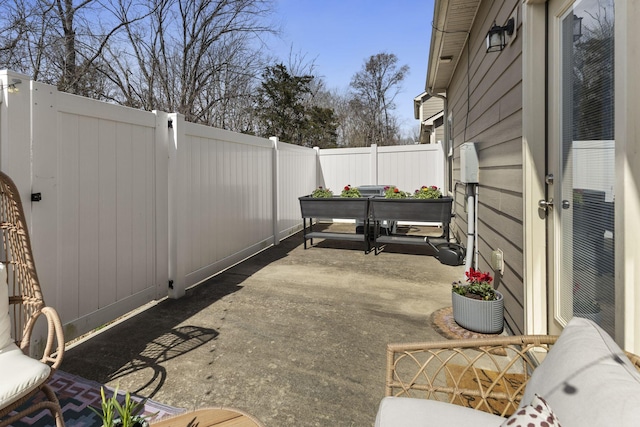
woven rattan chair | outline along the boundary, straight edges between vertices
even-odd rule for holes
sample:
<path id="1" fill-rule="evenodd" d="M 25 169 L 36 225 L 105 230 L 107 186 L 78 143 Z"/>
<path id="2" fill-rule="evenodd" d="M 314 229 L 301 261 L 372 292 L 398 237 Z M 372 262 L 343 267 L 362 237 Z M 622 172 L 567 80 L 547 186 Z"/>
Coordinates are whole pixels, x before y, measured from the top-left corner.
<path id="1" fill-rule="evenodd" d="M 60 405 L 55 394 L 47 384 L 47 380 L 61 364 L 64 352 L 63 329 L 58 315 L 54 309 L 45 305 L 35 267 L 23 210 L 17 188 L 7 175 L 0 171 L 0 231 L 2 235 L 2 247 L 0 247 L 0 261 L 4 265 L 0 269 L 0 339 L 0 427 L 9 425 L 27 415 L 47 409 L 52 413 L 58 427 L 64 426 Z M 37 318 L 45 319 L 48 330 L 46 342 L 38 345 L 38 352 L 42 351 L 43 355 L 38 359 L 30 356 L 30 346 Z M 33 398 L 31 406 L 26 403 L 38 394 L 43 394 L 45 399 Z"/>
<path id="2" fill-rule="evenodd" d="M 395 396 L 421 398 L 442 401 L 468 407 L 503 416 L 511 415 L 518 407 L 531 374 L 538 364 L 537 360 L 542 357 L 557 340 L 557 336 L 539 335 L 531 335 L 442 341 L 426 343 L 402 344 L 388 344 L 387 351 L 386 396 Z M 640 357 L 627 352 L 626 354 L 636 368 L 640 371 Z"/>

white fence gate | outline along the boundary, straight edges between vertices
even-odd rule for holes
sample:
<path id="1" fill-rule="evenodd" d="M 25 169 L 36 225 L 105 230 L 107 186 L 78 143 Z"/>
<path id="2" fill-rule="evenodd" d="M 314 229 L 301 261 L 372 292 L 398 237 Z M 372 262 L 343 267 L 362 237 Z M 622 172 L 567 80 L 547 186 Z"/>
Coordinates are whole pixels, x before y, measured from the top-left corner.
<path id="1" fill-rule="evenodd" d="M 158 235 L 162 235 L 166 225 L 157 221 L 157 203 L 164 199 L 156 182 L 156 158 L 160 153 L 156 141 L 156 115 L 61 93 L 49 86 L 22 78 L 22 83 L 6 91 L 3 101 L 1 166 L 16 182 L 21 193 L 31 233 L 35 258 L 46 302 L 58 310 L 66 327 L 66 336 L 72 338 L 163 295 L 167 279 L 166 268 L 158 262 Z M 32 193 L 39 193 L 41 200 L 30 202 Z"/>
<path id="2" fill-rule="evenodd" d="M 20 192 L 31 235 L 35 259 L 46 302 L 58 310 L 64 324 L 66 339 L 77 337 L 157 298 L 182 296 L 188 288 L 302 229 L 298 197 L 308 194 L 319 185 L 334 187 L 338 194 L 342 185 L 389 183 L 409 192 L 421 185 L 443 185 L 444 173 L 440 146 L 371 147 L 366 149 L 318 150 L 188 123 L 178 114 L 141 111 L 58 92 L 54 87 L 29 80 L 26 76 L 2 70 L 0 79 L 2 97 L 0 107 L 0 169 L 13 178 Z M 30 201 L 35 192 L 41 196 L 41 201 Z"/>

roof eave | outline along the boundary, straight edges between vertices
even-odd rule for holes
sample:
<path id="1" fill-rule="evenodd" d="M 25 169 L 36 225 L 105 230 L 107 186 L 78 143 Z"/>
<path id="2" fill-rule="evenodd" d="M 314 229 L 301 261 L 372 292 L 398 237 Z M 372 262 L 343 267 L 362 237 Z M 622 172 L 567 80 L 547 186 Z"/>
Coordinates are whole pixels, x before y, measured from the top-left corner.
<path id="1" fill-rule="evenodd" d="M 420 118 L 420 108 L 423 102 L 424 102 L 430 98 L 430 95 L 427 94 L 427 92 L 424 92 L 414 98 L 414 118 L 419 120 Z"/>
<path id="2" fill-rule="evenodd" d="M 437 93 L 433 91 L 434 87 L 433 87 L 438 70 L 438 61 L 441 45 L 443 33 L 437 29 L 444 28 L 446 13 L 441 12 L 444 2 L 444 8 L 445 12 L 449 0 L 435 0 L 431 33 L 431 38 L 428 65 L 425 86 L 425 91 L 428 93 Z"/>
<path id="3" fill-rule="evenodd" d="M 468 38 L 469 33 L 475 19 L 481 0 L 435 0 L 433 18 L 429 59 L 425 87 L 426 92 L 432 94 L 443 93 L 447 90 Z M 448 20 L 455 22 L 450 24 Z"/>

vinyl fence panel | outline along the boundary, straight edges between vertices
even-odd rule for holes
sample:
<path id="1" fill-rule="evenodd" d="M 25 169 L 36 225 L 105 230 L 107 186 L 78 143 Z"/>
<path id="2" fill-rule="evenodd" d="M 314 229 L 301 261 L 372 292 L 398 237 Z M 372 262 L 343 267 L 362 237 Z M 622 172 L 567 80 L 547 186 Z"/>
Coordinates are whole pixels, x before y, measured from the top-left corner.
<path id="1" fill-rule="evenodd" d="M 316 187 L 317 150 L 280 142 L 277 142 L 278 188 L 278 223 L 279 239 L 281 240 L 296 232 L 301 230 L 301 215 L 298 197 L 310 194 Z"/>
<path id="2" fill-rule="evenodd" d="M 444 156 L 441 144 L 424 144 L 420 145 L 413 145 L 381 147 L 377 148 L 377 184 L 388 184 L 395 185 L 402 191 L 412 192 L 424 185 L 430 186 L 434 185 L 440 188 L 444 188 Z"/>
<path id="3" fill-rule="evenodd" d="M 380 147 L 374 146 L 364 148 L 342 149 L 324 149 L 319 151 L 319 159 L 321 171 L 325 186 L 331 189 L 335 194 L 339 194 L 345 185 L 359 186 L 364 185 L 394 185 L 404 191 L 412 192 L 424 185 L 433 185 L 444 188 L 444 156 L 441 144 L 423 144 L 421 145 L 391 146 Z"/>
<path id="4" fill-rule="evenodd" d="M 177 154 L 177 182 L 174 188 L 176 205 L 171 208 L 176 210 L 175 216 L 177 223 L 177 250 L 170 262 L 175 264 L 173 277 L 176 297 L 187 288 L 240 261 L 273 243 L 274 238 L 273 223 L 273 146 L 269 140 L 185 122 L 180 116 L 175 115 L 174 126 L 178 141 Z"/>

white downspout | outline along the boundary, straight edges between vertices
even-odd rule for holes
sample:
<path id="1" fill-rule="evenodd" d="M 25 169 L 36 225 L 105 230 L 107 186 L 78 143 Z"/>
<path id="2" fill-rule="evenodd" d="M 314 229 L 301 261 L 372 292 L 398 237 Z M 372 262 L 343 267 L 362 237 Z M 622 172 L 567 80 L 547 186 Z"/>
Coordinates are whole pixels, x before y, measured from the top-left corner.
<path id="1" fill-rule="evenodd" d="M 474 192 L 476 186 L 473 184 L 467 184 L 466 188 L 467 198 L 467 239 L 465 263 L 465 270 L 467 273 L 474 264 L 474 258 L 477 252 L 475 249 L 475 209 L 476 205 L 475 201 Z"/>
<path id="2" fill-rule="evenodd" d="M 474 213 L 474 224 L 475 222 L 474 234 L 475 244 L 474 248 L 475 260 L 474 265 L 477 269 L 479 265 L 479 250 L 477 242 L 478 238 L 477 236 L 478 224 L 478 216 L 477 211 L 478 213 L 479 197 L 479 185 L 474 185 L 475 200 Z"/>

